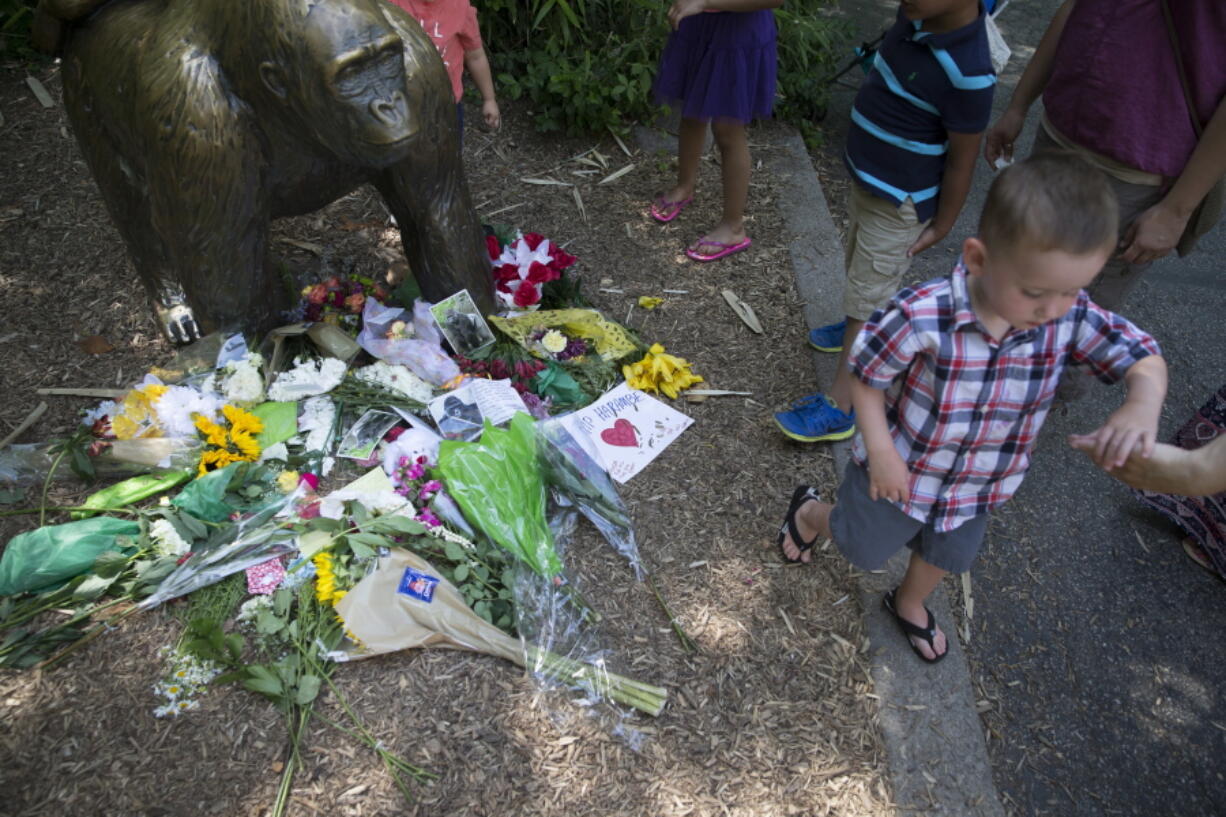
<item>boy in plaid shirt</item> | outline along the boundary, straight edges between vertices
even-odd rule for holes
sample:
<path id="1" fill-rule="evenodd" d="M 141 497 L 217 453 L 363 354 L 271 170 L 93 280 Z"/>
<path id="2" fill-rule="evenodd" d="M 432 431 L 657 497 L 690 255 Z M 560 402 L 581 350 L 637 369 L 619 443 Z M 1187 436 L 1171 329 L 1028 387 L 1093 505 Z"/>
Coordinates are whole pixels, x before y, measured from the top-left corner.
<path id="1" fill-rule="evenodd" d="M 1121 465 L 1137 445 L 1145 457 L 1153 450 L 1159 413 L 1166 389 L 1166 367 L 1155 340 L 1125 319 L 1093 304 L 1084 291 L 1114 250 L 1117 239 L 1117 205 L 1105 177 L 1072 154 L 1039 154 L 1004 171 L 992 185 L 981 218 L 979 236 L 964 241 L 963 255 L 950 276 L 901 291 L 865 325 L 852 347 L 853 400 L 861 428 L 834 504 L 823 503 L 809 486 L 797 487 L 777 540 L 786 560 L 809 562 L 809 551 L 820 537 L 830 537 L 849 560 L 866 571 L 880 568 L 898 548 L 906 544 L 913 553 L 903 582 L 883 599 L 919 657 L 933 663 L 946 654 L 945 638 L 923 602 L 947 573 L 968 571 L 981 546 L 989 511 L 1003 504 L 1018 488 L 1029 465 L 1030 454 L 1066 365 L 1086 366 L 1104 382 L 1126 381 L 1127 398 L 1102 426 L 1091 434 L 1095 462 L 1108 469 Z"/>

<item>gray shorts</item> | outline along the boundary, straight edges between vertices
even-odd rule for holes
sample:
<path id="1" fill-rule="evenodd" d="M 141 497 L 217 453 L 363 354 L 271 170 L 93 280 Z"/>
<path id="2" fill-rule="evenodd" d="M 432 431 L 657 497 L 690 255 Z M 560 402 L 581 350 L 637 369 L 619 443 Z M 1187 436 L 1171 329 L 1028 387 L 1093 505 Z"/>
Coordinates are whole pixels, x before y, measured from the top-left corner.
<path id="1" fill-rule="evenodd" d="M 918 554 L 927 563 L 951 573 L 962 573 L 968 570 L 981 548 L 988 521 L 987 513 L 973 518 L 950 531 L 940 532 L 935 530 L 931 522 L 922 522 L 907 515 L 886 499 L 870 500 L 870 482 L 866 468 L 849 460 L 830 519 L 830 525 L 834 541 L 841 553 L 858 568 L 865 570 L 879 570 L 899 548 L 905 545 Z"/>

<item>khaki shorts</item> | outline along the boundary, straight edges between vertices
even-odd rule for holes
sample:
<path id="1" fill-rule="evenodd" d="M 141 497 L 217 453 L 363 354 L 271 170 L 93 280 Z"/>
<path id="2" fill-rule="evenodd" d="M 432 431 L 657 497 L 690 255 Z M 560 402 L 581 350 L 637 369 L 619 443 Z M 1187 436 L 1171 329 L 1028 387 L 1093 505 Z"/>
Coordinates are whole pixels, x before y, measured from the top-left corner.
<path id="1" fill-rule="evenodd" d="M 853 181 L 849 198 L 850 223 L 845 260 L 847 279 L 843 302 L 843 311 L 846 316 L 864 322 L 878 309 L 884 307 L 901 286 L 902 279 L 909 268 L 911 260 L 906 253 L 929 222 L 918 222 L 914 205 L 909 197 L 897 208 L 891 201 L 875 196 Z"/>

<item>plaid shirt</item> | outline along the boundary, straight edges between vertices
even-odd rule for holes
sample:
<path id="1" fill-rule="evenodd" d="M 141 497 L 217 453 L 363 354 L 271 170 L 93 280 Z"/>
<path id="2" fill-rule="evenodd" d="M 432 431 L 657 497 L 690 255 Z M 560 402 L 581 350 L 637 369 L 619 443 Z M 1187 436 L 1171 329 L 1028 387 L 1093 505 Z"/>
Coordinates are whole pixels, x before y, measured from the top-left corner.
<path id="1" fill-rule="evenodd" d="M 1160 351 L 1154 339 L 1121 317 L 1100 308 L 1082 291 L 1072 309 L 1062 318 L 1028 330 L 1011 330 L 997 342 L 978 322 L 971 305 L 965 269 L 960 262 L 950 276 L 900 291 L 885 309 L 876 312 L 857 337 L 851 351 L 851 372 L 865 384 L 886 391 L 886 417 L 896 449 L 909 468 L 909 496 L 896 506 L 914 519 L 932 522 L 937 531 L 947 531 L 1004 503 L 1018 488 L 1029 466 L 1031 450 L 1052 402 L 1061 373 L 1067 365 L 1087 366 L 1102 382 L 1116 383 L 1136 361 Z M 852 456 L 861 466 L 867 463 L 867 454 L 862 435 L 856 434 Z"/>

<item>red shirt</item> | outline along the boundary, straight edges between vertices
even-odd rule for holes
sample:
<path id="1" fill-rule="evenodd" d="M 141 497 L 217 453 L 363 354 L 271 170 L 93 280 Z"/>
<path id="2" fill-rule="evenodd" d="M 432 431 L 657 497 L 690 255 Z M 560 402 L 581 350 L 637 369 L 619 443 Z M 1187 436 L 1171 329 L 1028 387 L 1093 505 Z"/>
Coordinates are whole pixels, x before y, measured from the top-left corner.
<path id="1" fill-rule="evenodd" d="M 1159 0 L 1078 0 L 1064 26 L 1043 97 L 1047 116 L 1057 131 L 1074 143 L 1139 170 L 1170 177 L 1179 176 L 1197 144 Z M 1202 125 L 1208 122 L 1226 94 L 1226 3 L 1221 0 L 1168 0 L 1188 79 Z"/>
<path id="2" fill-rule="evenodd" d="M 475 10 L 467 0 L 388 0 L 415 18 L 434 43 L 446 67 L 457 103 L 461 98 L 463 93 L 461 78 L 464 66 L 464 56 L 466 52 L 482 48 L 482 44 Z"/>

